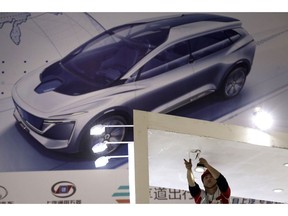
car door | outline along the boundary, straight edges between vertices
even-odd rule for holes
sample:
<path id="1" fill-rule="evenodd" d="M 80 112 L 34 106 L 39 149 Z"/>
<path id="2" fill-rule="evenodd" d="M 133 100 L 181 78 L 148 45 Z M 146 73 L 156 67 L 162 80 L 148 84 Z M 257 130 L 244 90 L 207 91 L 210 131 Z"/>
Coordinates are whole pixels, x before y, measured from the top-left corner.
<path id="1" fill-rule="evenodd" d="M 171 46 L 161 52 L 141 67 L 137 76 L 135 84 L 137 89 L 136 94 L 136 109 L 166 113 L 189 102 L 191 87 L 189 79 L 192 79 L 193 73 L 192 67 L 189 61 L 190 57 L 190 52 L 189 41 L 184 41 Z"/>

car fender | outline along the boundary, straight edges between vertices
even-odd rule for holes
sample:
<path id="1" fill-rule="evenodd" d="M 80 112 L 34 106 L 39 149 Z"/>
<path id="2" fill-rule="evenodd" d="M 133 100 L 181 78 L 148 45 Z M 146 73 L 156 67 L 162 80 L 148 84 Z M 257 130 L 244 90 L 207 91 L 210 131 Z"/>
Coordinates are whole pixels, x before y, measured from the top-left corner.
<path id="1" fill-rule="evenodd" d="M 225 81 L 225 80 L 230 72 L 239 67 L 243 67 L 246 68 L 246 77 L 249 73 L 251 68 L 251 64 L 250 64 L 249 60 L 245 59 L 240 59 L 242 60 L 239 60 L 233 64 L 226 70 L 225 74 L 219 82 L 219 88 L 217 89 L 221 88 L 221 87 Z"/>
<path id="2" fill-rule="evenodd" d="M 132 124 L 133 120 L 133 109 L 122 106 L 116 106 L 102 111 L 98 113 L 87 122 L 85 126 L 81 129 L 81 131 L 78 135 L 75 141 L 75 143 L 80 143 L 79 148 L 80 152 L 81 150 L 81 141 L 82 143 L 84 139 L 85 141 L 85 137 L 87 134 L 87 130 L 92 126 L 95 121 L 100 120 L 105 117 L 112 116 L 110 115 L 117 114 L 122 116 L 127 120 L 128 124 Z"/>

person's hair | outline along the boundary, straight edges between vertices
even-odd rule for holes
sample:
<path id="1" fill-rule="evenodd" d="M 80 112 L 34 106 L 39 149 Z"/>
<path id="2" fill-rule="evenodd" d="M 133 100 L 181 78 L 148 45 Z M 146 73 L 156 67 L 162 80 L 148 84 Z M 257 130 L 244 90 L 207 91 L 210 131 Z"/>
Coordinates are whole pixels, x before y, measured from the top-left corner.
<path id="1" fill-rule="evenodd" d="M 209 174 L 211 175 L 210 171 L 207 169 L 205 171 L 201 176 L 201 177 L 202 183 L 204 178 L 204 177 Z"/>

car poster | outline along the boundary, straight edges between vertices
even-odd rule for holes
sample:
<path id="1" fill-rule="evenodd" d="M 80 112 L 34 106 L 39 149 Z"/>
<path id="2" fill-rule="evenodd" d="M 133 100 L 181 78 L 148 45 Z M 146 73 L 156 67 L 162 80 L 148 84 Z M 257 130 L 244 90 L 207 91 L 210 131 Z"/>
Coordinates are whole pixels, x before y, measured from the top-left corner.
<path id="1" fill-rule="evenodd" d="M 115 27 L 128 23 L 140 23 L 144 20 L 170 16 L 182 16 L 180 12 L 120 13 L 107 12 L 101 13 L 68 12 L 60 13 L 22 12 L 8 13 L 0 12 L 0 19 L 0 148 L 0 203 L 94 203 L 129 203 L 128 156 L 129 146 L 133 141 L 133 119 L 128 114 L 133 108 L 208 121 L 216 121 L 234 112 L 281 90 L 283 94 L 287 91 L 288 78 L 287 69 L 287 55 L 288 13 L 266 13 L 238 12 L 214 13 L 212 15 L 230 17 L 224 22 L 233 22 L 230 27 L 221 26 L 224 37 L 219 34 L 220 30 L 212 36 L 217 38 L 217 42 L 211 42 L 218 49 L 207 47 L 195 49 L 194 58 L 189 58 L 190 50 L 185 53 L 186 45 L 194 39 L 169 44 L 168 28 L 152 29 L 157 35 L 146 43 L 143 39 L 147 31 L 135 36 L 125 26 L 123 33 Z M 236 96 L 231 97 L 222 85 L 228 73 L 228 67 L 244 82 Z M 173 48 L 175 53 L 181 53 L 181 58 L 169 55 L 179 66 L 169 66 L 173 63 L 152 63 L 156 58 Z M 101 142 L 100 148 L 107 149 L 105 154 L 96 153 L 96 145 L 89 145 L 89 153 L 79 154 L 78 150 L 87 150 L 87 147 L 69 147 L 71 139 L 74 143 L 93 142 Z M 21 187 L 29 181 L 36 181 L 33 189 L 43 191 L 44 197 L 39 198 L 37 194 L 29 198 L 21 193 Z M 217 61 L 221 61 L 219 51 L 228 55 L 224 74 L 211 76 L 209 65 L 214 69 L 220 67 Z M 117 183 L 103 188 L 102 194 L 108 193 L 107 197 L 101 196 L 102 200 L 94 197 L 96 192 L 104 185 L 105 178 L 117 178 Z M 190 70 L 197 75 L 198 81 L 193 83 L 197 88 L 190 89 L 189 84 L 180 84 L 185 79 L 192 79 L 185 75 Z M 94 195 L 84 193 L 97 177 L 99 182 Z M 94 138 L 99 125 L 106 125 L 105 134 L 100 138 Z M 130 45 L 121 48 L 112 46 L 120 41 L 127 42 L 123 38 L 131 38 Z M 88 186 L 81 189 L 82 181 L 79 177 L 83 172 L 87 173 Z M 107 165 L 97 167 L 96 160 L 106 156 Z M 122 67 L 119 63 L 126 64 L 128 73 L 116 71 Z M 201 19 L 216 19 L 209 13 L 203 13 Z M 222 89 L 227 98 L 224 99 L 216 93 Z M 37 182 L 50 177 L 49 182 L 44 185 Z M 92 39 L 98 36 L 100 40 L 107 36 L 107 40 L 99 42 Z M 18 179 L 24 176 L 22 184 L 18 180 L 11 183 L 10 179 Z M 217 28 L 212 25 L 206 27 L 208 32 Z M 175 28 L 175 37 L 181 33 L 181 29 Z M 99 73 L 95 79 L 94 68 L 99 68 Z M 239 20 L 242 24 L 243 30 L 236 24 Z M 93 84 L 94 80 L 100 80 L 101 76 L 101 83 Z M 203 80 L 207 80 L 202 86 L 198 86 Z M 182 64 L 186 57 L 187 64 Z M 72 138 L 72 133 L 79 134 Z M 107 32 L 111 27 L 116 29 Z M 100 54 L 96 49 L 102 49 Z M 97 65 L 103 62 L 103 67 Z M 170 71 L 175 71 L 173 77 Z M 231 49 L 238 50 L 231 53 Z M 167 46 L 162 45 L 167 41 Z M 204 52 L 204 48 L 210 49 Z"/>

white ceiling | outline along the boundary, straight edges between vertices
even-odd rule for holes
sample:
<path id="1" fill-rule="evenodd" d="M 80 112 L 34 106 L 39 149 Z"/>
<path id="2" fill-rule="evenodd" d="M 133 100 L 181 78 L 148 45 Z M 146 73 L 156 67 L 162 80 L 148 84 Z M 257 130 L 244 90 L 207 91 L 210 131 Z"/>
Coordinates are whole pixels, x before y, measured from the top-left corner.
<path id="1" fill-rule="evenodd" d="M 233 197 L 249 198 L 253 199 L 280 202 L 288 202 L 288 186 L 287 181 L 288 171 L 288 167 L 284 167 L 283 164 L 288 162 L 288 150 L 281 149 L 236 142 L 196 136 L 184 134 L 173 133 L 165 131 L 153 130 L 149 130 L 149 172 L 150 186 L 162 187 L 188 190 L 186 175 L 186 170 L 183 159 L 188 159 L 190 154 L 194 168 L 198 160 L 194 160 L 196 155 L 191 153 L 191 150 L 200 149 L 201 153 L 200 156 L 206 158 L 208 162 L 221 172 L 227 179 L 231 187 Z M 194 172 L 197 181 L 202 188 L 200 173 Z M 276 188 L 281 188 L 285 191 L 281 193 L 272 192 Z"/>

